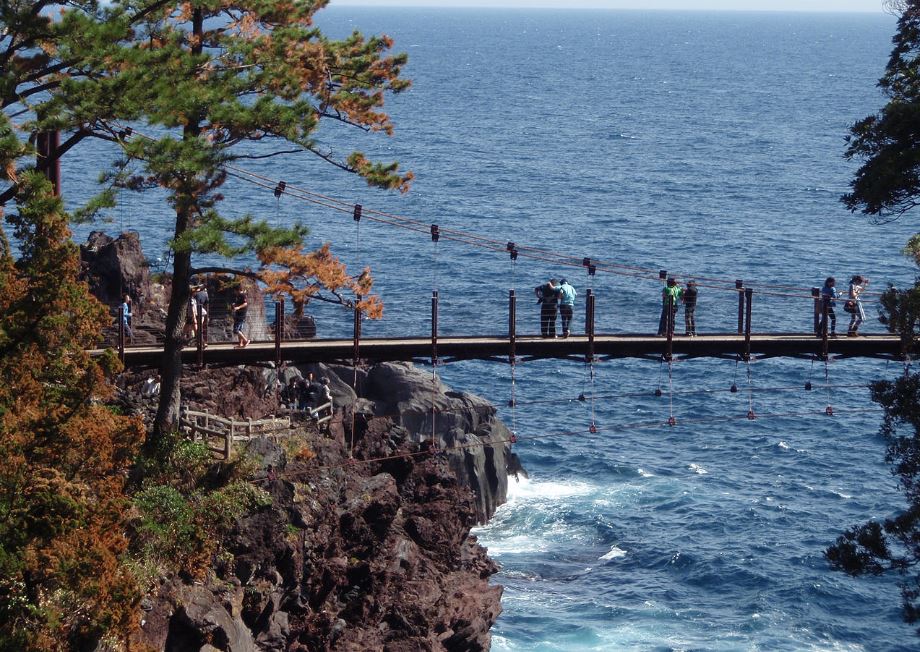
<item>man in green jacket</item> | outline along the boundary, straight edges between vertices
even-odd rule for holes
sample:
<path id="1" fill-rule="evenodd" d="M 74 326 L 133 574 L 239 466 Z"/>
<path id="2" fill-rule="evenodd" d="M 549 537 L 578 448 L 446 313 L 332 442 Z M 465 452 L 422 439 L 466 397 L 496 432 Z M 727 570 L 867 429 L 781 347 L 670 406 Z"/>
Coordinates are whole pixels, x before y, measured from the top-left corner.
<path id="1" fill-rule="evenodd" d="M 683 294 L 683 290 L 674 278 L 672 277 L 667 279 L 666 285 L 662 291 L 662 307 L 658 330 L 658 336 L 666 336 L 669 332 L 673 335 L 674 323 L 679 301 Z M 669 304 L 670 306 L 670 323 L 669 320 Z"/>

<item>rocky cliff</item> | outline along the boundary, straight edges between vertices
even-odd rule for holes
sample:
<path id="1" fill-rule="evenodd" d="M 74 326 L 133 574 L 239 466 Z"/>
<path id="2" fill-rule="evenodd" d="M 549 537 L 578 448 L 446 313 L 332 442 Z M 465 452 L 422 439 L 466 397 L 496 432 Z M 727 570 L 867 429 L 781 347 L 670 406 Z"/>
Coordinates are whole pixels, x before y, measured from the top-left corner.
<path id="1" fill-rule="evenodd" d="M 500 612 L 501 588 L 487 582 L 497 569 L 469 531 L 477 519 L 477 504 L 472 492 L 458 481 L 448 458 L 413 442 L 407 430 L 385 418 L 371 418 L 359 428 L 351 453 L 338 440 L 307 433 L 283 445 L 260 439 L 251 443 L 245 454 L 261 465 L 255 480 L 272 495 L 272 505 L 240 520 L 215 557 L 215 565 L 205 581 L 194 583 L 176 577 L 162 578 L 157 591 L 144 600 L 142 627 L 134 643 L 160 650 L 242 651 L 271 650 L 486 650 L 490 644 L 490 628 Z"/>

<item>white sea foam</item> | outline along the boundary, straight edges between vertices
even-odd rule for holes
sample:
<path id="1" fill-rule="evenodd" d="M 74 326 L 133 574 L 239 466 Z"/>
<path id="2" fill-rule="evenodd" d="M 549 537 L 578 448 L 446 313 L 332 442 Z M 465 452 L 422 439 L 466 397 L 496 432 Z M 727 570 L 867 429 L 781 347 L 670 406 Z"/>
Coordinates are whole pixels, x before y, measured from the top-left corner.
<path id="1" fill-rule="evenodd" d="M 779 449 L 788 450 L 790 447 L 785 441 L 780 441 L 778 444 Z"/>
<path id="2" fill-rule="evenodd" d="M 640 476 L 645 478 L 654 477 L 654 474 L 643 469 L 642 468 L 638 468 L 638 473 Z"/>
<path id="3" fill-rule="evenodd" d="M 616 545 L 613 545 L 610 550 L 610 551 L 600 557 L 599 556 L 599 560 L 611 560 L 621 558 L 626 556 L 627 552 Z"/>
<path id="4" fill-rule="evenodd" d="M 692 463 L 688 466 L 690 470 L 697 474 L 702 475 L 708 474 L 708 471 L 703 467 L 696 463 Z"/>
<path id="5" fill-rule="evenodd" d="M 521 478 L 519 482 L 508 482 L 508 503 L 526 501 L 568 498 L 587 495 L 596 490 L 593 485 L 583 482 L 544 482 L 525 478 Z"/>

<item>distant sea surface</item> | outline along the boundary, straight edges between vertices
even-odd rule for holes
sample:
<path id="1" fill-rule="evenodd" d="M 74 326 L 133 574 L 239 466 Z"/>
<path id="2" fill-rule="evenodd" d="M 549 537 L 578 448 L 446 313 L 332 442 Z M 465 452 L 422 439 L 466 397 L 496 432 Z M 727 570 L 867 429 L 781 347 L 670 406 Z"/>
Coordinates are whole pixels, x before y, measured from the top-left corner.
<path id="1" fill-rule="evenodd" d="M 881 227 L 846 211 L 839 201 L 856 167 L 842 159 L 848 126 L 884 104 L 876 85 L 886 63 L 896 23 L 886 15 L 383 9 L 332 8 L 324 12 L 319 24 L 332 35 L 387 32 L 411 58 L 405 71 L 414 87 L 387 104 L 397 128 L 393 139 L 327 125 L 318 142 L 341 154 L 354 146 L 379 159 L 398 160 L 418 175 L 412 191 L 403 197 L 376 191 L 308 154 L 242 161 L 241 166 L 277 180 L 376 209 L 494 238 L 634 267 L 708 279 L 701 290 L 697 319 L 700 332 L 733 330 L 737 296 L 718 287 L 743 278 L 754 290 L 753 331 L 810 331 L 808 289 L 834 274 L 842 290 L 853 273 L 869 275 L 872 290 L 912 282 L 915 269 L 897 252 L 916 227 L 915 215 Z M 503 612 L 494 629 L 495 650 L 915 650 L 920 643 L 901 618 L 896 578 L 851 578 L 830 570 L 821 553 L 847 526 L 892 514 L 904 503 L 884 462 L 884 445 L 865 383 L 904 371 L 897 362 L 787 360 L 697 360 L 675 363 L 671 372 L 657 361 L 602 361 L 594 373 L 577 361 L 524 362 L 515 369 L 516 410 L 510 410 L 511 368 L 501 363 L 458 363 L 437 368 L 447 384 L 489 397 L 521 438 L 516 448 L 531 476 L 511 487 L 511 499 L 477 535 L 503 569 L 493 580 L 505 586 Z M 519 290 L 519 331 L 538 330 L 532 287 L 551 276 L 568 276 L 580 293 L 575 328 L 583 329 L 583 295 L 590 282 L 598 296 L 598 332 L 651 332 L 657 325 L 660 285 L 654 274 L 586 276 L 584 270 L 522 259 L 513 266 L 506 255 L 398 230 L 364 219 L 358 229 L 349 215 L 230 180 L 224 209 L 286 223 L 300 219 L 312 227 L 312 243 L 328 241 L 350 266 L 371 265 L 387 308 L 384 320 L 365 325 L 365 335 L 428 334 L 430 291 L 441 291 L 441 333 L 506 333 L 508 288 Z M 162 196 L 128 197 L 103 228 L 138 230 L 149 257 L 158 258 L 172 225 Z M 95 172 L 112 153 L 90 145 L 75 151 L 64 165 L 67 199 L 73 205 L 93 192 Z M 321 336 L 348 336 L 351 317 L 333 306 L 315 306 Z M 881 331 L 872 305 L 865 331 Z M 674 427 L 658 425 L 674 414 Z"/>

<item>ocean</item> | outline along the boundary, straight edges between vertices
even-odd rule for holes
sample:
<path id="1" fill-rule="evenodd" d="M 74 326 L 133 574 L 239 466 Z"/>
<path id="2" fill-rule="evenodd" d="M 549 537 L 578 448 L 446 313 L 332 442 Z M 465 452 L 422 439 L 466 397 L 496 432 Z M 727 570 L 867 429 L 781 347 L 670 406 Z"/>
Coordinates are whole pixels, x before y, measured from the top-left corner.
<path id="1" fill-rule="evenodd" d="M 387 103 L 397 127 L 392 139 L 329 124 L 317 141 L 338 154 L 358 147 L 371 156 L 400 162 L 418 175 L 411 192 L 403 196 L 376 191 L 308 154 L 241 162 L 241 166 L 290 185 L 448 228 L 637 269 L 643 273 L 587 272 L 448 241 L 364 220 L 231 180 L 224 207 L 231 216 L 246 212 L 283 224 L 298 219 L 310 225 L 312 245 L 328 241 L 352 269 L 370 265 L 386 307 L 384 320 L 365 324 L 365 335 L 427 334 L 431 290 L 440 291 L 440 333 L 506 334 L 508 289 L 518 290 L 518 333 L 539 330 L 531 289 L 549 277 L 567 276 L 580 293 L 574 330 L 583 329 L 584 290 L 597 292 L 597 332 L 653 332 L 659 315 L 659 268 L 684 279 L 705 277 L 697 311 L 698 332 L 732 331 L 736 320 L 736 294 L 721 287 L 741 278 L 754 289 L 753 331 L 811 331 L 809 289 L 833 274 L 842 290 L 853 273 L 871 277 L 871 290 L 912 283 L 916 270 L 898 251 L 916 228 L 912 215 L 882 226 L 847 212 L 839 200 L 857 166 L 842 159 L 848 125 L 883 106 L 876 84 L 884 69 L 896 23 L 888 15 L 342 8 L 331 7 L 319 22 L 332 35 L 386 32 L 408 53 L 412 89 Z M 877 412 L 865 384 L 904 372 L 902 363 L 874 360 L 757 360 L 748 365 L 726 359 L 678 361 L 670 369 L 657 360 L 602 361 L 592 369 L 577 361 L 524 361 L 514 369 L 499 362 L 453 363 L 436 368 L 444 382 L 491 399 L 520 438 L 515 447 L 531 477 L 512 484 L 510 500 L 476 535 L 503 569 L 493 580 L 504 586 L 503 612 L 494 629 L 494 650 L 907 650 L 919 647 L 913 628 L 902 621 L 897 577 L 851 578 L 829 569 L 822 552 L 848 526 L 895 513 L 905 504 L 886 465 Z M 78 241 L 92 228 L 137 230 L 151 259 L 159 258 L 172 227 L 168 207 L 156 193 L 128 197 L 101 225 L 77 227 Z M 96 172 L 112 154 L 100 145 L 75 149 L 63 166 L 66 200 L 73 206 L 93 192 Z M 312 305 L 321 336 L 348 336 L 351 318 L 342 308 Z M 871 305 L 865 332 L 882 331 Z"/>

